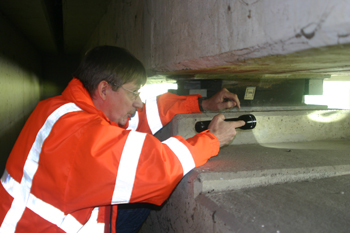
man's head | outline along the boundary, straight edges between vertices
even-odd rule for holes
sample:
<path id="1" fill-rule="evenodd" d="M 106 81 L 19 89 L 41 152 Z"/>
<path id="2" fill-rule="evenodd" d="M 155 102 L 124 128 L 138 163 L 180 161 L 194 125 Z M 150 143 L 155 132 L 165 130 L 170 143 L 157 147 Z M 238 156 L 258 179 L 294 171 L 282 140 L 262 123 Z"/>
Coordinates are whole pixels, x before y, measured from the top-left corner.
<path id="1" fill-rule="evenodd" d="M 147 78 L 145 69 L 141 62 L 138 60 L 126 50 L 121 48 L 110 46 L 101 46 L 93 49 L 86 54 L 77 70 L 73 75 L 81 81 L 89 93 L 96 108 L 100 110 L 112 121 L 121 125 L 125 125 L 127 121 L 135 112 L 137 108 L 141 108 L 143 105 L 139 96 L 138 95 L 138 91 L 141 86 L 145 84 Z"/>
<path id="2" fill-rule="evenodd" d="M 141 86 L 145 84 L 147 78 L 145 69 L 142 63 L 126 50 L 125 49 L 113 46 L 98 46 L 86 53 L 79 66 L 73 74 L 73 76 L 79 79 L 92 97 L 99 83 L 104 80 L 113 85 L 113 89 L 116 90 L 125 83 L 134 82 L 138 85 Z"/>

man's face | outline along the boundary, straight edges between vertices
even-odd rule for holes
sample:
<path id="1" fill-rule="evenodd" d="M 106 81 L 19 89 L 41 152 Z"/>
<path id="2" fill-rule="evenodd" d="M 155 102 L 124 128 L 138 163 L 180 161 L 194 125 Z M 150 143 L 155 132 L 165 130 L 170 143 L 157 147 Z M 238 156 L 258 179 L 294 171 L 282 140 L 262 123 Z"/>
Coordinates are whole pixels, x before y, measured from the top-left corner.
<path id="1" fill-rule="evenodd" d="M 121 125 L 125 125 L 130 117 L 135 114 L 136 108 L 142 108 L 143 104 L 139 96 L 135 96 L 134 91 L 136 94 L 140 87 L 134 82 L 130 82 L 124 84 L 115 91 L 112 90 L 112 84 L 108 84 L 106 91 L 106 100 L 104 109 L 102 110 L 108 118 L 112 121 Z"/>

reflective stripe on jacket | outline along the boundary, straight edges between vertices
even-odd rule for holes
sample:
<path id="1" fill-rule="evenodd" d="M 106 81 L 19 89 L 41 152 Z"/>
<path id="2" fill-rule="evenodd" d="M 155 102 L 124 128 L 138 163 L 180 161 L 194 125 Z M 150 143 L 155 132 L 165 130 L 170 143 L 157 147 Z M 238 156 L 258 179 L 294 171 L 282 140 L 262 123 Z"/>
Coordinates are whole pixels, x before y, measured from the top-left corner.
<path id="1" fill-rule="evenodd" d="M 61 95 L 40 102 L 29 118 L 16 142 L 7 162 L 5 171 L 1 179 L 0 194 L 0 232 L 104 232 L 109 205 L 136 202 L 144 202 L 160 205 L 169 195 L 181 178 L 194 167 L 202 165 L 219 151 L 219 143 L 216 137 L 209 132 L 198 134 L 187 140 L 177 135 L 161 142 L 152 135 L 171 120 L 175 114 L 183 113 L 198 112 L 197 96 L 181 96 L 166 94 L 150 101 L 131 119 L 127 130 L 110 121 L 103 113 L 95 108 L 89 95 L 79 80 L 73 79 Z"/>

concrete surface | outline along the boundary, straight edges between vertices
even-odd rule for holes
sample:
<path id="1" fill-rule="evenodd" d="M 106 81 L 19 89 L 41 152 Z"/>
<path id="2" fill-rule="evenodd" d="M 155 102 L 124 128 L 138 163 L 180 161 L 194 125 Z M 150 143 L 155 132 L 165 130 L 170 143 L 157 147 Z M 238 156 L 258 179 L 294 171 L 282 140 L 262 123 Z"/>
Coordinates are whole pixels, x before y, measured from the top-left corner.
<path id="1" fill-rule="evenodd" d="M 322 141 L 244 145 L 233 145 L 223 148 L 217 157 L 212 158 L 207 164 L 190 172 L 180 183 L 171 196 L 162 207 L 157 210 L 153 210 L 140 232 L 142 233 L 151 232 L 250 232 L 348 232 L 350 225 L 349 220 L 350 191 L 349 187 L 350 177 L 350 140 L 342 140 L 330 141 Z"/>
<path id="2" fill-rule="evenodd" d="M 348 211 L 350 207 L 350 188 L 349 184 L 350 180 L 350 176 L 333 177 L 325 179 L 284 184 L 255 188 L 247 190 L 231 191 L 220 193 L 205 194 L 197 201 L 204 203 L 212 208 L 213 212 L 212 218 L 214 222 L 220 218 L 227 224 L 225 232 L 277 232 L 281 233 L 306 232 L 324 233 L 337 232 L 349 233 L 350 225 L 350 212 Z M 215 232 L 215 224 L 213 224 L 213 232 Z"/>
<path id="3" fill-rule="evenodd" d="M 350 130 L 345 130 L 350 128 L 350 110 L 295 110 L 291 107 L 289 111 L 280 111 L 276 110 L 272 111 L 259 111 L 253 108 L 242 108 L 239 112 L 237 110 L 222 112 L 226 118 L 235 118 L 241 115 L 251 113 L 257 118 L 257 126 L 252 130 L 243 130 L 237 129 L 238 134 L 231 144 L 237 145 L 242 144 L 269 143 L 298 142 L 305 141 L 350 138 Z M 177 115 L 159 134 L 159 138 L 165 139 L 172 135 L 180 135 L 186 138 L 191 137 L 197 133 L 194 128 L 196 121 L 210 120 L 219 113 L 207 112 L 203 113 Z"/>

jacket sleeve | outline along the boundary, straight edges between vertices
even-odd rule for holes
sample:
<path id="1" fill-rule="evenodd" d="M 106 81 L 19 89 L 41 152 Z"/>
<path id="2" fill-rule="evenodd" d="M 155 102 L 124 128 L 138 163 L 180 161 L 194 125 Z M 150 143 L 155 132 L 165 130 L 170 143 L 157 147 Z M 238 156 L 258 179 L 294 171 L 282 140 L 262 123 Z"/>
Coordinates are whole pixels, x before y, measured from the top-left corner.
<path id="1" fill-rule="evenodd" d="M 203 165 L 209 158 L 216 155 L 219 151 L 219 143 L 216 137 L 208 132 L 198 134 L 193 137 L 186 140 L 179 136 L 172 137 L 163 142 L 161 142 L 153 136 L 149 134 L 126 130 L 116 127 L 106 126 L 102 128 L 98 127 L 89 129 L 89 134 L 82 133 L 78 144 L 75 148 L 80 148 L 73 152 L 75 156 L 74 168 L 71 169 L 68 187 L 69 187 L 66 197 L 70 210 L 82 208 L 88 206 L 96 206 L 137 202 L 145 202 L 159 205 L 166 200 L 174 188 L 184 175 L 195 167 Z M 91 134 L 93 134 L 96 141 L 91 141 Z"/>
<path id="2" fill-rule="evenodd" d="M 176 114 L 195 113 L 200 112 L 198 104 L 198 99 L 201 95 L 196 95 L 180 96 L 170 93 L 165 93 L 165 94 L 152 98 L 148 99 L 142 109 L 138 109 L 137 113 L 134 117 L 130 119 L 128 129 L 136 130 L 140 132 L 144 132 L 154 134 L 158 131 L 164 126 L 169 123 Z"/>

